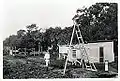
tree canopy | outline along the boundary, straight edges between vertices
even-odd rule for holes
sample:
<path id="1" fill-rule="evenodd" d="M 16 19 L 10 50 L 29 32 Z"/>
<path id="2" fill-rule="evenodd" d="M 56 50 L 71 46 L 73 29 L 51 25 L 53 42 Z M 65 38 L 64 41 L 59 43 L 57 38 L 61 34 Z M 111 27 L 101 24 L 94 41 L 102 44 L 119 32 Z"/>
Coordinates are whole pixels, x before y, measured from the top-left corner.
<path id="1" fill-rule="evenodd" d="M 87 8 L 81 9 L 82 13 L 83 14 L 79 17 L 80 29 L 81 29 L 84 41 L 89 41 L 106 40 L 104 39 L 111 40 L 118 39 L 118 30 L 117 32 L 118 26 L 118 21 L 117 17 L 118 11 L 118 5 L 115 3 L 97 3 Z M 42 29 L 35 24 L 31 24 L 31 25 L 26 26 L 27 31 L 25 30 L 21 30 L 17 31 L 17 35 L 14 35 L 10 36 L 3 41 L 3 45 L 6 46 L 14 47 L 15 46 L 18 48 L 25 48 L 23 47 L 30 48 L 36 48 L 38 51 L 38 44 L 40 44 L 40 45 L 45 52 L 48 48 L 48 46 L 53 46 L 56 50 L 56 45 L 58 44 L 62 45 L 67 44 L 69 44 L 72 32 L 73 26 L 67 27 L 66 27 L 63 29 L 60 28 L 62 27 L 54 27 L 56 28 L 51 27 L 47 29 L 46 30 L 45 32 L 41 32 L 39 31 Z M 75 40 L 74 42 L 76 43 L 77 41 Z M 40 29 L 38 29 L 39 27 Z M 72 21 L 72 18 L 71 19 Z"/>

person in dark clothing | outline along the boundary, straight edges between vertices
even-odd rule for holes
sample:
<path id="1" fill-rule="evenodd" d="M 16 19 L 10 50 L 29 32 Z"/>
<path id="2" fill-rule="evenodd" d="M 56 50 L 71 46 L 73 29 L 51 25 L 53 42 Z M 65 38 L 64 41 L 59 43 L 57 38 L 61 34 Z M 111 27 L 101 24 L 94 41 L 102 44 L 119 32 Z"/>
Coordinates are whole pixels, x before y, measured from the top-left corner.
<path id="1" fill-rule="evenodd" d="M 79 9 L 78 8 L 76 12 L 77 14 L 71 19 L 77 24 L 81 24 L 79 22 L 79 18 L 80 16 L 82 11 Z"/>

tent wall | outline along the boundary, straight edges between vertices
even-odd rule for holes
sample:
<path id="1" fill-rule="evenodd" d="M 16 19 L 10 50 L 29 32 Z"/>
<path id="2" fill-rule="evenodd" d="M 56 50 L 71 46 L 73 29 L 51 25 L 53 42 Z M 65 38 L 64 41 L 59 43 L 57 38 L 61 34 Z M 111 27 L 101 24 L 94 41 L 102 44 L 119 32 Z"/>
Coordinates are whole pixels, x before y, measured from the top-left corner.
<path id="1" fill-rule="evenodd" d="M 92 62 L 100 62 L 100 47 L 104 48 L 103 49 L 103 55 L 104 53 L 103 57 L 104 55 L 103 60 L 104 63 L 106 59 L 107 60 L 110 62 L 114 61 L 114 57 L 113 46 L 113 42 L 100 42 L 96 43 L 91 43 L 85 44 L 86 49 L 90 60 Z M 61 45 L 63 46 L 59 46 L 59 53 L 67 53 L 68 47 L 68 45 L 66 48 L 66 45 Z M 76 58 L 79 59 L 81 58 L 81 55 L 80 50 L 77 49 L 76 54 Z M 71 56 L 68 58 L 72 58 L 72 55 L 68 55 Z M 78 46 L 77 44 L 76 47 Z M 73 53 L 68 53 L 71 54 Z"/>

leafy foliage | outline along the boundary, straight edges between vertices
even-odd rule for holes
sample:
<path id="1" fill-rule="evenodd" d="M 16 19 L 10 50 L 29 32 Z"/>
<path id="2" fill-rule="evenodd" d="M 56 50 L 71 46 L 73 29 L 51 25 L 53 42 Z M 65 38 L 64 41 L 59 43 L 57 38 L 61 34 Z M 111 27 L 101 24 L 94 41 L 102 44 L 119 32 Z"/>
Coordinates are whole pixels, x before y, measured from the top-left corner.
<path id="1" fill-rule="evenodd" d="M 118 13 L 117 9 L 118 5 L 115 3 L 97 3 L 87 8 L 81 9 L 82 13 L 83 14 L 79 17 L 80 29 L 81 29 L 84 41 L 90 41 L 105 40 L 105 39 L 109 40 L 113 40 L 118 39 L 118 30 L 117 32 L 118 26 L 117 13 Z M 25 30 L 21 30 L 17 31 L 17 35 L 12 35 L 7 38 L 3 41 L 3 45 L 6 46 L 21 48 L 35 48 L 36 51 L 38 51 L 40 45 L 40 48 L 44 51 L 45 51 L 49 48 L 47 47 L 54 47 L 52 48 L 54 51 L 58 51 L 57 44 L 63 45 L 65 44 L 69 44 L 72 32 L 73 26 L 67 27 L 66 27 L 63 29 L 60 28 L 62 27 L 57 27 L 53 28 L 51 27 L 45 30 L 47 31 L 43 32 L 40 32 L 42 28 L 38 29 L 39 28 L 36 24 L 32 24 L 27 26 L 26 27 L 27 31 Z M 73 41 L 76 45 L 77 41 L 76 37 L 74 37 L 75 40 Z"/>

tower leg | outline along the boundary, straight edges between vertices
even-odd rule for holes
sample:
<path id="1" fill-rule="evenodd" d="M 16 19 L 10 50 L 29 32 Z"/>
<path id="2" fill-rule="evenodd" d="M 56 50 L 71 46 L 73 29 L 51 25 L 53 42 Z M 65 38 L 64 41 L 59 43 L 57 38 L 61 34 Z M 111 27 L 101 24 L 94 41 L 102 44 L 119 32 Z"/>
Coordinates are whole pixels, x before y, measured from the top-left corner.
<path id="1" fill-rule="evenodd" d="M 64 70 L 63 74 L 65 74 L 66 69 L 67 65 L 67 61 L 69 60 L 66 59 Z"/>

